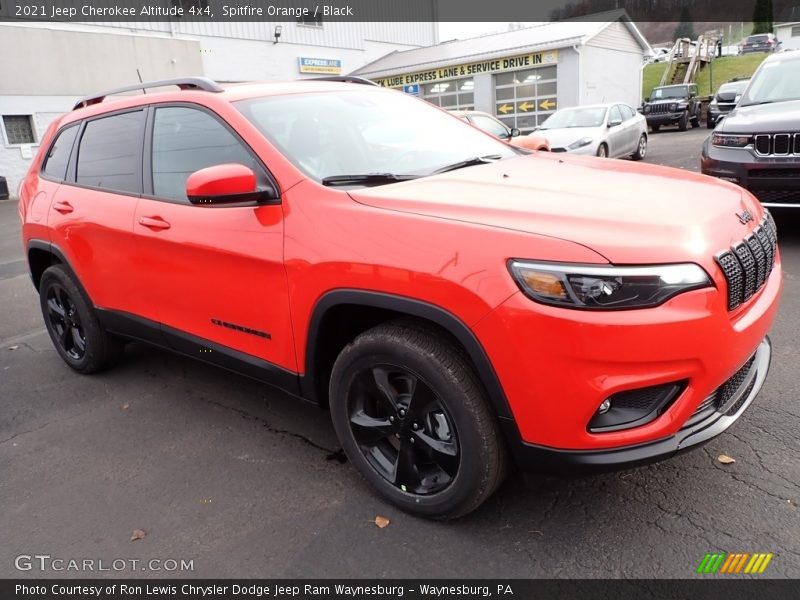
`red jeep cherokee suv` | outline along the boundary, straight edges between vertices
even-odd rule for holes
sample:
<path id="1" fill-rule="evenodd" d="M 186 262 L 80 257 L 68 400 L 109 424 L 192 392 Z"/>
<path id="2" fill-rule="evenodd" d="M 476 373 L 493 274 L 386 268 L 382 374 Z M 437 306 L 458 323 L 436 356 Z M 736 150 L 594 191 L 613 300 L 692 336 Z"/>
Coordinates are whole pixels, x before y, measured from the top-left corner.
<path id="1" fill-rule="evenodd" d="M 178 91 L 104 99 L 124 89 L 85 99 L 50 127 L 20 191 L 24 243 L 47 329 L 62 359 L 77 372 L 92 373 L 115 363 L 126 340 L 141 340 L 273 384 L 289 393 L 329 407 L 336 432 L 351 463 L 381 495 L 405 510 L 442 519 L 462 515 L 478 507 L 501 482 L 510 456 L 526 468 L 554 471 L 624 468 L 669 457 L 719 435 L 743 414 L 762 387 L 772 356 L 767 334 L 775 315 L 782 283 L 775 225 L 769 213 L 743 188 L 685 171 L 586 157 L 524 153 L 418 99 L 355 81 L 308 81 L 223 87 L 202 78 L 153 83 L 144 87 L 178 85 Z"/>

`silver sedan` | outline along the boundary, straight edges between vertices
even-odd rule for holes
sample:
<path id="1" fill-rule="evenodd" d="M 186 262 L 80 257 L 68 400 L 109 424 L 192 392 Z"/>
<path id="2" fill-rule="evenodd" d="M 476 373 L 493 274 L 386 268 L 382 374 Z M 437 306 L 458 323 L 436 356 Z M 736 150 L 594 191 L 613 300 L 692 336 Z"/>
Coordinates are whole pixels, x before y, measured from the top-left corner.
<path id="1" fill-rule="evenodd" d="M 533 134 L 547 138 L 552 152 L 564 152 L 613 158 L 629 156 L 635 160 L 641 160 L 646 156 L 648 138 L 646 118 L 624 102 L 561 109 L 549 117 Z"/>

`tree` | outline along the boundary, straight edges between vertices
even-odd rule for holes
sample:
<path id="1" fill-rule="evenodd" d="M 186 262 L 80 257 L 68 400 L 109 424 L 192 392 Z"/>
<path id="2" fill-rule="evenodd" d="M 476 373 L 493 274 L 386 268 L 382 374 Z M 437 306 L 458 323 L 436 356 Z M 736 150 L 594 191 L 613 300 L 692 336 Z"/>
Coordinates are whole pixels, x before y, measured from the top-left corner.
<path id="1" fill-rule="evenodd" d="M 753 34 L 771 33 L 773 29 L 773 11 L 772 0 L 756 0 L 753 13 Z"/>
<path id="2" fill-rule="evenodd" d="M 684 5 L 681 11 L 680 18 L 680 22 L 676 28 L 674 34 L 674 39 L 686 38 L 693 39 L 695 38 L 695 34 L 688 6 Z"/>

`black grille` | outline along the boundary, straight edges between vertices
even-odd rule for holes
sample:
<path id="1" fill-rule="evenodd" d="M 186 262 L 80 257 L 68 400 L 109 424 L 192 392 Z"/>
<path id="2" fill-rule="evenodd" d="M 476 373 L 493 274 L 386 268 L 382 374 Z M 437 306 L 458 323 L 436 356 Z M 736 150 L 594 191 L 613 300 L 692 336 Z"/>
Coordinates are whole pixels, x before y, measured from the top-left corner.
<path id="1" fill-rule="evenodd" d="M 779 155 L 800 154 L 800 133 L 776 133 L 774 134 L 759 134 L 754 137 L 754 142 L 756 153 L 762 155 Z"/>
<path id="2" fill-rule="evenodd" d="M 674 112 L 670 110 L 670 103 L 662 103 L 650 105 L 650 114 L 662 114 Z"/>
<path id="3" fill-rule="evenodd" d="M 690 427 L 719 411 L 734 395 L 745 380 L 754 366 L 755 356 L 754 354 L 739 370 L 706 398 L 701 403 L 686 423 L 682 429 Z M 742 391 L 740 396 L 732 406 L 726 410 L 726 415 L 733 415 L 740 409 L 755 385 L 756 378 L 754 376 L 746 389 Z"/>
<path id="4" fill-rule="evenodd" d="M 665 386 L 655 386 L 651 387 L 643 388 L 617 393 L 611 397 L 613 406 L 622 409 L 645 410 L 649 410 L 663 398 Z"/>
<path id="5" fill-rule="evenodd" d="M 786 190 L 761 190 L 755 189 L 751 192 L 763 203 L 776 204 L 795 205 L 800 204 L 800 191 Z"/>
<path id="6" fill-rule="evenodd" d="M 764 284 L 772 270 L 774 264 L 777 242 L 777 234 L 774 223 L 770 214 L 766 214 L 760 225 L 743 241 L 733 245 L 730 251 L 724 251 L 717 257 L 717 261 L 725 277 L 728 287 L 728 310 L 733 310 L 751 298 Z"/>
<path id="7" fill-rule="evenodd" d="M 794 180 L 795 179 L 800 179 L 800 169 L 794 168 L 788 168 L 784 169 L 778 168 L 762 168 L 757 169 L 751 169 L 748 173 L 748 177 L 751 179 L 768 178 L 773 179 L 778 178 Z"/>

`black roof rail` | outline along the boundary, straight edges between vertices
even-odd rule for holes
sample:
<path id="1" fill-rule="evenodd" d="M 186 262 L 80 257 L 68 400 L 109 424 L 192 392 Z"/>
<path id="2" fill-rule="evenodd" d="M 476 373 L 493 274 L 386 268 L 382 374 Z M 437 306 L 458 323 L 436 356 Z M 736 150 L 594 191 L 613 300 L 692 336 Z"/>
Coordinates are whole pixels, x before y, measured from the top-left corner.
<path id="1" fill-rule="evenodd" d="M 326 76 L 300 79 L 300 81 L 321 81 L 342 82 L 360 84 L 365 85 L 378 86 L 378 84 L 365 78 L 348 75 L 336 75 L 332 76 Z"/>
<path id="2" fill-rule="evenodd" d="M 180 78 L 139 83 L 111 90 L 82 98 L 74 105 L 73 110 L 93 105 L 101 102 L 108 96 L 114 95 L 126 92 L 169 86 L 176 86 L 183 90 L 199 90 L 217 93 L 224 91 L 222 87 L 213 80 L 203 77 L 187 77 Z"/>

